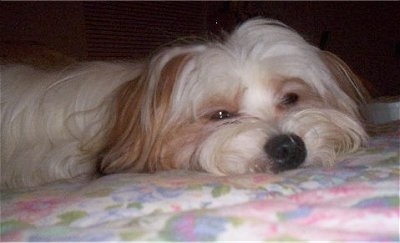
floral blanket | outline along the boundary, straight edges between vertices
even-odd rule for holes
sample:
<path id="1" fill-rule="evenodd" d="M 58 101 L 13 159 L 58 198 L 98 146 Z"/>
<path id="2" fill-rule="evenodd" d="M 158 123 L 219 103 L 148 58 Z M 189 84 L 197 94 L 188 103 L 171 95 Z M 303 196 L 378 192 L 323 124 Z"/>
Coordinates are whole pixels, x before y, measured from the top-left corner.
<path id="1" fill-rule="evenodd" d="M 331 168 L 304 168 L 286 172 L 278 175 L 254 174 L 237 176 L 217 177 L 205 173 L 181 171 L 173 171 L 154 174 L 120 174 L 107 176 L 91 182 L 59 183 L 27 190 L 1 190 L 1 241 L 97 241 L 140 240 L 197 241 L 232 240 L 356 240 L 379 241 L 399 241 L 399 191 L 400 131 L 386 135 L 373 138 L 367 148 L 347 157 Z"/>

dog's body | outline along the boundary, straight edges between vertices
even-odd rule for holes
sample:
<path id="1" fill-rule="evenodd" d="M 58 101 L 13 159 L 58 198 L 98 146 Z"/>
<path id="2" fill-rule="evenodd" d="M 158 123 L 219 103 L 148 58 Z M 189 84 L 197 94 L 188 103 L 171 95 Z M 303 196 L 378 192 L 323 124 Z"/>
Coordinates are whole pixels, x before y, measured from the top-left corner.
<path id="1" fill-rule="evenodd" d="M 366 140 L 367 136 L 360 121 L 355 100 L 357 96 L 352 73 L 333 57 L 306 43 L 298 34 L 276 21 L 257 19 L 243 24 L 223 43 L 216 42 L 169 48 L 152 57 L 148 62 L 134 63 L 112 63 L 100 62 L 84 63 L 59 71 L 47 72 L 24 66 L 2 66 L 2 87 L 1 167 L 2 184 L 9 187 L 32 186 L 59 179 L 93 175 L 96 171 L 103 174 L 132 171 L 136 172 L 164 170 L 177 168 L 202 170 L 221 175 L 254 172 L 277 172 L 306 165 L 329 165 L 336 161 L 340 155 L 354 151 Z"/>
<path id="2" fill-rule="evenodd" d="M 13 65 L 5 68 L 2 77 L 2 155 L 2 166 L 1 170 L 2 182 L 10 186 L 28 186 L 58 179 L 74 177 L 79 175 L 92 173 L 95 169 L 96 155 L 108 125 L 114 90 L 123 83 L 136 78 L 141 71 L 141 65 L 133 63 L 122 63 L 116 64 L 101 62 L 82 63 L 64 70 L 51 72 L 39 70 L 28 66 Z"/>

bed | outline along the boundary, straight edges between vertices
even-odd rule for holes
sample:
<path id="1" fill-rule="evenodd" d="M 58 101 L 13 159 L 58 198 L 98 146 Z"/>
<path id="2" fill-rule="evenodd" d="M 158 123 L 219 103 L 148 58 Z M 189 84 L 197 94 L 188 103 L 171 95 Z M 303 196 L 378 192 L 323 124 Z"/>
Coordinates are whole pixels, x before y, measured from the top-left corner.
<path id="1" fill-rule="evenodd" d="M 391 132 L 375 136 L 370 140 L 366 148 L 348 156 L 331 168 L 310 167 L 289 171 L 278 175 L 254 174 L 219 177 L 204 173 L 178 170 L 153 174 L 117 174 L 103 177 L 90 182 L 64 182 L 29 189 L 1 190 L 1 241 L 104 241 L 133 240 L 191 241 L 254 240 L 258 241 L 275 240 L 326 240 L 399 241 L 399 191 L 400 131 L 398 128 Z"/>

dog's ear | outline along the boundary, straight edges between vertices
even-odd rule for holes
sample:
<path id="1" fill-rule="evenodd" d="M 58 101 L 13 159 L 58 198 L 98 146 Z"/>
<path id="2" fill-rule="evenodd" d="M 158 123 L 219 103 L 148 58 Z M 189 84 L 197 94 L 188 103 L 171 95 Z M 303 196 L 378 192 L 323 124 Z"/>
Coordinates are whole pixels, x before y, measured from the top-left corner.
<path id="1" fill-rule="evenodd" d="M 132 171 L 136 172 L 152 170 L 153 164 L 159 159 L 158 154 L 160 150 L 158 140 L 162 139 L 161 132 L 168 116 L 170 107 L 170 98 L 182 68 L 189 58 L 190 54 L 181 54 L 173 57 L 163 56 L 159 56 L 151 60 L 145 71 L 137 78 L 122 85 L 119 90 L 115 95 L 114 107 L 111 113 L 110 129 L 106 134 L 104 148 L 103 146 L 97 166 L 97 171 L 101 174 L 108 174 L 126 171 Z"/>
<path id="2" fill-rule="evenodd" d="M 322 51 L 322 58 L 325 63 L 328 67 L 333 75 L 341 89 L 352 99 L 359 105 L 368 103 L 371 99 L 370 93 L 366 87 L 368 84 L 368 82 L 359 76 L 355 74 L 347 64 L 341 59 L 337 56 L 330 52 L 326 51 Z"/>

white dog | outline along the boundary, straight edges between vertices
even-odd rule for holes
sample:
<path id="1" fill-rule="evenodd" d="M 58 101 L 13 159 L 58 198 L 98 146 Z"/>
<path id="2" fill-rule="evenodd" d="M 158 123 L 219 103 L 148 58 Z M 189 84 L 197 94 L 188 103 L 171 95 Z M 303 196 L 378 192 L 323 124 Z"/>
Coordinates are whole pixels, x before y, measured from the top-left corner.
<path id="1" fill-rule="evenodd" d="M 331 165 L 342 155 L 356 150 L 366 141 L 367 136 L 359 117 L 357 103 L 362 101 L 362 89 L 356 77 L 344 63 L 331 54 L 324 52 L 309 44 L 295 32 L 283 24 L 274 20 L 253 19 L 243 24 L 222 42 L 213 42 L 168 48 L 142 63 L 91 62 L 79 64 L 65 69 L 51 72 L 20 65 L 2 65 L 1 88 L 1 146 L 1 182 L 4 187 L 32 186 L 60 179 L 123 172 L 151 172 L 176 168 L 200 170 L 219 175 L 238 174 L 256 172 L 278 172 L 303 166 L 316 165 Z"/>

